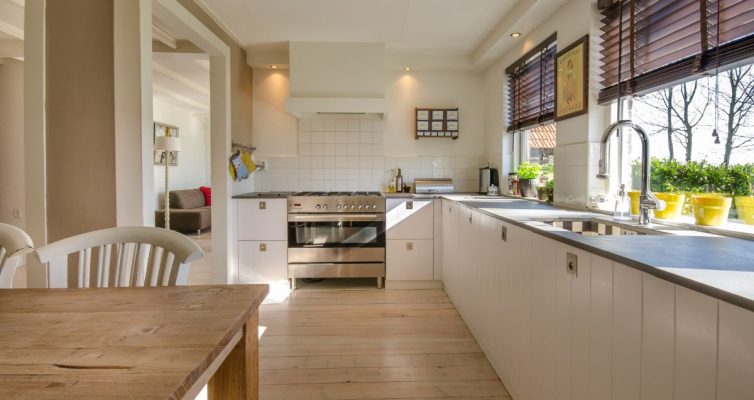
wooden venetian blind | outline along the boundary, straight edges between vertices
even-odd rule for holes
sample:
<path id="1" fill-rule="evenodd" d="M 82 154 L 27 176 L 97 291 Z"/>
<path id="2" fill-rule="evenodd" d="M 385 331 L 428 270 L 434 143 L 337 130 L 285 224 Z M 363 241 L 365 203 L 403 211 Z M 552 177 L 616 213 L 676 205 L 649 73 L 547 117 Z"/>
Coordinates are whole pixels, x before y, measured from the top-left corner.
<path id="1" fill-rule="evenodd" d="M 739 63 L 754 56 L 754 0 L 599 0 L 602 16 L 602 63 L 602 89 L 599 95 L 599 103 L 605 103 L 618 98 L 620 81 L 621 94 L 642 94 L 667 84 L 686 79 L 713 69 Z M 621 59 L 621 77 L 617 76 Z"/>
<path id="2" fill-rule="evenodd" d="M 547 39 L 509 67 L 505 71 L 508 76 L 508 130 L 512 131 L 554 120 L 555 104 L 555 74 L 556 34 Z"/>

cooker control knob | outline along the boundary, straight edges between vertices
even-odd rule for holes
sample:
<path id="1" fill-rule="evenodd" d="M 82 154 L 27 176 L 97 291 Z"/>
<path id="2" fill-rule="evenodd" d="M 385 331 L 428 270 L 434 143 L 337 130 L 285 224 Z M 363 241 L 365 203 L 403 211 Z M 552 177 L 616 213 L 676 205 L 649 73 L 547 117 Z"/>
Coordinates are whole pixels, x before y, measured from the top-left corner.
<path id="1" fill-rule="evenodd" d="M 363 209 L 364 206 L 360 204 L 359 203 L 358 208 L 359 210 Z"/>
<path id="2" fill-rule="evenodd" d="M 316 207 L 316 209 L 320 209 L 323 207 L 319 204 L 317 204 Z"/>
<path id="3" fill-rule="evenodd" d="M 326 204 L 325 204 L 321 207 L 326 210 L 328 209 L 328 205 Z"/>
<path id="4" fill-rule="evenodd" d="M 377 205 L 375 204 L 373 204 L 372 207 L 373 210 L 377 210 Z"/>
<path id="5" fill-rule="evenodd" d="M 339 204 L 335 207 L 339 210 L 343 207 L 341 206 L 343 205 Z"/>
<path id="6" fill-rule="evenodd" d="M 351 205 L 351 210 L 355 210 L 356 209 L 356 205 Z"/>

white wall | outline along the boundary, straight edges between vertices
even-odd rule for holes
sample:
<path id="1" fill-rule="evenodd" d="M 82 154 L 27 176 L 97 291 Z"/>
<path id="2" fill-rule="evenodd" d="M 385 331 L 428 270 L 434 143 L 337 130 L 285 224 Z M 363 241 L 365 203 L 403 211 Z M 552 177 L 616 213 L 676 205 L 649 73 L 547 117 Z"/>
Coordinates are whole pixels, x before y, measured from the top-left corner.
<path id="1" fill-rule="evenodd" d="M 182 149 L 178 157 L 178 165 L 169 167 L 169 190 L 190 189 L 195 189 L 201 186 L 210 186 L 209 134 L 207 114 L 197 113 L 189 109 L 162 99 L 155 99 L 153 113 L 155 121 L 164 123 L 178 127 Z M 164 166 L 154 165 L 154 174 L 155 191 L 157 195 L 155 201 L 159 210 L 163 208 L 164 182 Z"/>
<path id="2" fill-rule="evenodd" d="M 555 203 L 577 207 L 586 207 L 589 195 L 606 189 L 605 183 L 596 179 L 600 135 L 607 122 L 605 107 L 596 105 L 599 77 L 599 17 L 594 0 L 571 0 L 555 11 L 533 31 L 527 35 L 521 37 L 521 44 L 506 54 L 485 72 L 484 83 L 486 104 L 485 129 L 486 157 L 497 159 L 499 164 L 503 166 L 502 176 L 505 176 L 511 167 L 510 156 L 512 142 L 510 134 L 505 133 L 507 128 L 503 113 L 507 106 L 504 94 L 505 68 L 514 62 L 553 33 L 557 32 L 557 49 L 563 49 L 586 34 L 590 34 L 589 99 L 589 113 L 558 122 L 557 127 L 557 144 L 555 154 Z"/>
<path id="3" fill-rule="evenodd" d="M 388 104 L 388 115 L 385 121 L 369 121 L 359 125 L 359 129 L 350 129 L 346 117 L 327 119 L 316 122 L 309 120 L 299 121 L 284 109 L 285 98 L 289 95 L 288 71 L 259 69 L 254 71 L 253 104 L 253 143 L 257 148 L 254 159 L 270 161 L 270 170 L 253 174 L 254 190 L 385 190 L 392 170 L 400 167 L 407 182 L 419 177 L 453 177 L 458 190 L 467 191 L 477 190 L 478 171 L 484 152 L 484 101 L 481 75 L 468 72 L 448 72 L 414 71 L 410 72 L 386 71 L 385 94 Z M 458 140 L 439 138 L 427 138 L 416 140 L 413 128 L 415 107 L 459 107 L 460 136 Z M 311 144 L 324 144 L 328 154 L 311 154 Z M 311 132 L 323 132 L 323 142 L 319 143 L 319 135 L 314 135 L 316 143 L 312 142 Z M 338 143 L 338 133 L 345 133 L 346 143 Z M 367 154 L 365 145 L 370 145 L 371 149 Z M 346 144 L 338 151 L 338 144 Z"/>
<path id="4" fill-rule="evenodd" d="M 24 63 L 10 59 L 3 59 L 0 65 L 0 223 L 9 223 L 25 229 L 25 217 L 16 218 L 12 215 L 14 209 L 24 210 L 24 107 Z M 45 157 L 42 153 L 38 157 Z"/>

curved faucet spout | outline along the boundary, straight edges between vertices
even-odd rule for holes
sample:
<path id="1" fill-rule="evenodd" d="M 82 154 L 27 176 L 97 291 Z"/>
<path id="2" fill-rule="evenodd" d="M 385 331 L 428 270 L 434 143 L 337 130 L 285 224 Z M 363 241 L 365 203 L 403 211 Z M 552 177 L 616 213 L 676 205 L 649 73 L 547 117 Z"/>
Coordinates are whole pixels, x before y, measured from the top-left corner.
<path id="1" fill-rule="evenodd" d="M 600 146 L 599 172 L 597 176 L 600 180 L 609 178 L 608 144 L 612 134 L 622 128 L 630 128 L 637 133 L 641 141 L 641 179 L 640 214 L 639 223 L 645 225 L 651 223 L 651 215 L 649 210 L 657 208 L 659 202 L 649 189 L 650 175 L 649 138 L 645 131 L 641 127 L 630 120 L 620 120 L 608 126 L 603 133 Z"/>

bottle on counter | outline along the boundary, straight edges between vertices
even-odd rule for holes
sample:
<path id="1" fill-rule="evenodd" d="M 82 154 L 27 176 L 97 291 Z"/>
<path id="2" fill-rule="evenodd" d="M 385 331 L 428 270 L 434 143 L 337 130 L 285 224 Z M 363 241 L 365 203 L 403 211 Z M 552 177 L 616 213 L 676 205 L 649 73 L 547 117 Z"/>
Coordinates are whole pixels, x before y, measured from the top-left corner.
<path id="1" fill-rule="evenodd" d="M 403 183 L 403 179 L 400 168 L 398 168 L 398 172 L 395 178 L 395 185 L 396 191 L 400 193 L 403 192 L 403 187 L 404 187 Z"/>
<path id="2" fill-rule="evenodd" d="M 626 194 L 625 188 L 625 184 L 621 184 L 620 189 L 616 198 L 614 213 L 614 220 L 631 220 L 631 205 L 629 197 Z"/>

